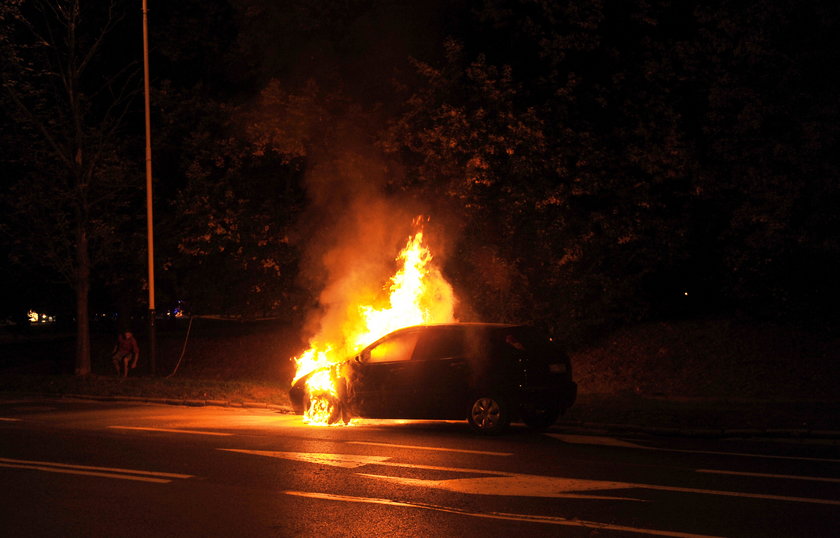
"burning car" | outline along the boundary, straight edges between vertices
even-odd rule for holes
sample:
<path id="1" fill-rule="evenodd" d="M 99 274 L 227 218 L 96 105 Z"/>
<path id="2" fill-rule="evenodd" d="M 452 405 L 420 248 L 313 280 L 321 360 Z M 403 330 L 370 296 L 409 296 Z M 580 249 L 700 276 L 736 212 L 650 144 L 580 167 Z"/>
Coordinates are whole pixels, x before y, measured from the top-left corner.
<path id="1" fill-rule="evenodd" d="M 289 393 L 295 412 L 306 415 L 315 410 L 330 423 L 349 421 L 352 417 L 402 419 L 466 419 L 473 430 L 482 433 L 497 433 L 503 431 L 511 421 L 520 419 L 533 428 L 549 427 L 576 399 L 577 385 L 573 382 L 570 360 L 560 347 L 535 328 L 524 325 L 477 323 L 452 323 L 408 327 L 391 332 L 368 346 L 353 358 L 309 373 L 295 381 Z M 313 376 L 322 376 L 326 383 L 311 383 Z"/>

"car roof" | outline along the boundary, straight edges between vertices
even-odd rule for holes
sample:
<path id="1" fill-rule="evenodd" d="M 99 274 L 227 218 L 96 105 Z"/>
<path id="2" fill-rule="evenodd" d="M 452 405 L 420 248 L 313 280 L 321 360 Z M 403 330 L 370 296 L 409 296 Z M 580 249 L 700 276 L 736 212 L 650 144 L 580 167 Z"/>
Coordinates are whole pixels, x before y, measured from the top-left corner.
<path id="1" fill-rule="evenodd" d="M 460 322 L 456 323 L 445 323 L 435 324 L 417 325 L 400 328 L 384 335 L 366 347 L 372 346 L 386 339 L 396 335 L 409 332 L 442 329 L 472 329 L 476 330 L 487 329 L 499 329 L 520 327 L 524 327 L 527 325 L 519 324 L 496 323 L 484 322 Z"/>
<path id="2" fill-rule="evenodd" d="M 520 324 L 496 323 L 484 322 L 458 322 L 454 323 L 450 323 L 428 324 L 411 326 L 398 329 L 389 334 L 397 333 L 401 331 L 418 330 L 441 328 L 504 328 L 520 327 L 524 325 Z"/>

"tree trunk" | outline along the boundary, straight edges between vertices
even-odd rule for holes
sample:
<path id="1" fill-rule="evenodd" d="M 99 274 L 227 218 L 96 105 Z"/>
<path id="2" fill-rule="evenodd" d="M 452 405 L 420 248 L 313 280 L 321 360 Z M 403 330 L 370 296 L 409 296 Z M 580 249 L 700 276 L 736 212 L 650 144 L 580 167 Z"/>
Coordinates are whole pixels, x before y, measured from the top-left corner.
<path id="1" fill-rule="evenodd" d="M 77 256 L 76 301 L 76 326 L 77 332 L 76 339 L 75 376 L 85 376 L 91 374 L 91 354 L 89 324 L 89 302 L 90 270 L 89 247 L 86 229 L 81 224 L 77 233 L 76 252 Z"/>

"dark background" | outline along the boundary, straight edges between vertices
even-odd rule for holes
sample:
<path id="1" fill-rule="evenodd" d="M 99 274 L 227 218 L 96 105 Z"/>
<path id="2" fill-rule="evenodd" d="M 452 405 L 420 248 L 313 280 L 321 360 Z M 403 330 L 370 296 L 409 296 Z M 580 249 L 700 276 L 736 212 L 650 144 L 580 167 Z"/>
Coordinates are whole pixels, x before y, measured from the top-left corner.
<path id="1" fill-rule="evenodd" d="M 383 284 L 417 214 L 428 215 L 427 230 L 434 254 L 459 296 L 458 319 L 533 322 L 578 343 L 608 330 L 656 320 L 727 318 L 754 319 L 830 332 L 838 320 L 838 125 L 838 3 L 755 0 L 747 2 L 659 1 L 616 2 L 503 0 L 422 2 L 404 1 L 149 0 L 149 15 L 158 311 L 179 307 L 192 314 L 277 319 L 311 335 L 330 300 L 323 295 L 350 269 L 364 268 L 372 282 Z M 75 3 L 30 0 L 3 6 L 2 189 L 1 318 L 20 323 L 27 309 L 51 313 L 72 328 L 80 274 L 74 257 L 81 227 L 90 237 L 90 304 L 95 330 L 112 331 L 119 322 L 142 327 L 146 296 L 141 2 L 82 3 L 76 43 L 62 38 L 62 9 Z M 61 82 L 75 51 L 91 50 L 106 23 L 109 4 L 116 17 L 79 77 L 80 106 L 68 106 Z M 55 38 L 48 47 L 37 36 Z"/>

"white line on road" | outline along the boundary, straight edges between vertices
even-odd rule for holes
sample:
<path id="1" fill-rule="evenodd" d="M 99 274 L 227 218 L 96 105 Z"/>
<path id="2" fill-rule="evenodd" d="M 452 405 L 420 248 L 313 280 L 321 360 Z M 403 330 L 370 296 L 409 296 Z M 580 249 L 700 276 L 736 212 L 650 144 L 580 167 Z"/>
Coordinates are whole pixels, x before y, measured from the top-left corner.
<path id="1" fill-rule="evenodd" d="M 288 495 L 326 500 L 361 503 L 414 508 L 462 515 L 479 518 L 538 523 L 606 530 L 620 531 L 650 535 L 684 538 L 711 538 L 705 535 L 640 528 L 574 519 L 568 519 L 560 517 L 496 512 L 473 512 L 458 508 L 423 503 L 395 501 L 388 499 L 361 497 L 310 492 L 292 491 L 283 491 Z"/>
<path id="2" fill-rule="evenodd" d="M 757 499 L 840 506 L 840 501 L 823 499 L 730 491 L 701 489 L 640 483 L 602 481 L 510 473 L 500 474 L 500 476 L 435 480 L 418 479 L 395 476 L 375 475 L 359 473 L 363 476 L 408 486 L 438 489 L 460 493 L 487 495 L 522 496 L 558 498 L 582 495 L 581 492 L 627 489 L 643 489 L 684 493 Z M 387 462 L 381 465 L 395 465 Z"/>
<path id="3" fill-rule="evenodd" d="M 145 482 L 162 483 L 168 483 L 172 480 L 140 476 L 88 471 L 84 471 L 69 469 L 49 467 L 29 465 L 20 465 L 0 463 L 0 467 L 37 470 L 56 473 L 80 475 L 94 476 Z"/>
<path id="4" fill-rule="evenodd" d="M 472 474 L 489 474 L 493 475 L 510 474 L 500 471 L 448 467 L 392 462 L 388 461 L 391 457 L 381 456 L 373 456 L 346 454 L 267 451 L 256 450 L 219 448 L 218 450 L 299 461 L 345 468 L 355 468 L 367 465 L 377 465 L 417 469 L 444 471 Z"/>
<path id="5" fill-rule="evenodd" d="M 300 461 L 347 468 L 356 468 L 368 465 L 390 466 L 402 468 L 436 470 L 472 474 L 493 475 L 488 477 L 445 479 L 441 480 L 409 479 L 403 477 L 363 474 L 361 476 L 417 487 L 432 488 L 468 494 L 543 497 L 567 497 L 571 495 L 579 495 L 581 491 L 590 491 L 628 489 L 643 489 L 708 495 L 758 499 L 840 506 L 840 501 L 812 498 L 691 488 L 640 483 L 602 481 L 550 476 L 533 475 L 500 471 L 435 466 L 388 461 L 388 457 L 343 454 L 303 453 L 236 449 L 218 449 L 225 451 Z"/>
<path id="6" fill-rule="evenodd" d="M 371 464 L 381 464 L 390 458 L 383 456 L 375 456 L 353 455 L 314 453 L 302 453 L 271 451 L 250 450 L 244 449 L 228 449 L 220 448 L 219 450 L 230 452 L 234 452 L 293 460 L 345 468 L 355 468 Z"/>
<path id="7" fill-rule="evenodd" d="M 439 447 L 421 446 L 409 445 L 393 444 L 372 442 L 354 441 L 348 441 L 348 444 L 353 444 L 377 446 L 396 448 L 424 450 L 439 451 L 482 455 L 505 456 L 511 456 L 512 453 L 486 451 L 448 448 Z"/>
<path id="8" fill-rule="evenodd" d="M 756 477 L 780 479 L 787 479 L 825 482 L 840 483 L 840 478 L 835 478 L 808 476 L 771 474 L 763 473 L 742 472 L 723 470 L 697 469 L 696 472 L 703 473 Z"/>
<path id="9" fill-rule="evenodd" d="M 644 449 L 650 449 L 649 447 L 609 437 L 565 434 L 545 434 L 548 436 L 562 441 L 566 443 L 575 444 L 595 445 Z"/>
<path id="10" fill-rule="evenodd" d="M 30 460 L 20 460 L 0 457 L 0 462 L 11 463 L 16 463 L 51 466 L 64 468 L 89 470 L 124 473 L 129 473 L 172 478 L 190 478 L 194 475 L 174 473 L 130 469 L 80 465 L 53 462 Z"/>
<path id="11" fill-rule="evenodd" d="M 30 469 L 51 472 L 96 476 L 122 479 L 161 483 L 171 482 L 170 478 L 191 478 L 192 475 L 130 469 L 95 466 L 78 465 L 53 462 L 0 458 L 0 467 Z"/>
<path id="12" fill-rule="evenodd" d="M 678 449 L 656 448 L 647 448 L 650 450 L 667 451 L 671 452 L 729 456 L 748 457 L 752 458 L 773 459 L 788 460 L 821 462 L 836 463 L 840 463 L 840 459 L 806 457 L 788 456 L 782 456 L 765 454 L 747 453 L 742 453 L 722 451 L 705 451 Z"/>
<path id="13" fill-rule="evenodd" d="M 679 449 L 646 446 L 619 440 L 607 437 L 597 436 L 554 434 L 549 433 L 545 435 L 567 443 L 575 444 L 596 445 L 634 448 L 651 451 L 714 455 L 745 457 L 771 459 L 840 463 L 840 459 L 820 458 L 789 456 L 784 456 L 750 453 L 744 453 L 721 451 L 711 451 Z"/>
<path id="14" fill-rule="evenodd" d="M 635 484 L 636 487 L 657 490 L 710 495 L 769 500 L 773 500 L 785 502 L 792 502 L 840 506 L 840 501 L 813 498 L 785 496 L 765 494 L 739 492 L 677 487 L 673 486 L 664 486 L 644 484 Z"/>
<path id="15" fill-rule="evenodd" d="M 200 435 L 223 436 L 231 436 L 231 433 L 194 430 L 174 429 L 164 428 L 142 427 L 116 426 L 109 426 L 109 428 L 114 429 L 134 430 L 145 431 L 150 431 L 172 433 L 195 434 Z"/>

